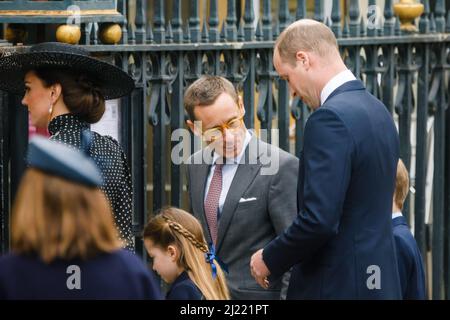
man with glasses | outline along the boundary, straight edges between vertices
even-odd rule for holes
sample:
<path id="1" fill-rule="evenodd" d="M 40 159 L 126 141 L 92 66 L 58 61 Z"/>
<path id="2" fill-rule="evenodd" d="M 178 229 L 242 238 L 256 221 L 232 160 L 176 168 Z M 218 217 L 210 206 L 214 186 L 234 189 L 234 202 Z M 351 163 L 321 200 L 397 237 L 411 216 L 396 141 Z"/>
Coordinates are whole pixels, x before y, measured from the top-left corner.
<path id="1" fill-rule="evenodd" d="M 242 100 L 233 85 L 226 78 L 215 76 L 203 76 L 192 84 L 187 90 L 184 97 L 184 104 L 189 117 L 187 124 L 194 134 L 202 138 L 205 147 L 190 158 L 187 167 L 189 187 L 189 195 L 193 214 L 201 221 L 208 243 L 214 246 L 216 255 L 228 266 L 227 282 L 232 299 L 279 299 L 283 288 L 287 289 L 288 275 L 278 281 L 272 282 L 267 290 L 261 288 L 253 278 L 248 267 L 251 255 L 254 251 L 268 243 L 283 231 L 293 220 L 297 211 L 297 187 L 298 159 L 294 156 L 262 141 L 246 128 L 243 120 L 245 112 Z"/>

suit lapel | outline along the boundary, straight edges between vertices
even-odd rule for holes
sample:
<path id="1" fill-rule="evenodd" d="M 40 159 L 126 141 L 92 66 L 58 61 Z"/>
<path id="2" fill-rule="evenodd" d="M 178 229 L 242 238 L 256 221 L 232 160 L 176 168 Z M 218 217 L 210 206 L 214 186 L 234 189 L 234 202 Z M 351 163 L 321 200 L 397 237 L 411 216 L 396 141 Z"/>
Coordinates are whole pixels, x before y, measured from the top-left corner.
<path id="1" fill-rule="evenodd" d="M 193 179 L 190 187 L 192 194 L 192 209 L 195 216 L 199 219 L 205 230 L 209 230 L 205 215 L 204 208 L 204 204 L 205 188 L 209 171 L 210 165 L 205 163 L 200 164 L 191 166 L 193 167 L 191 174 L 197 178 Z M 207 240 L 209 244 L 211 241 L 210 232 L 205 232 L 206 241 Z"/>
<path id="2" fill-rule="evenodd" d="M 261 166 L 259 161 L 255 164 L 243 163 L 250 158 L 248 153 L 251 151 L 255 151 L 259 153 L 259 141 L 257 150 L 253 150 L 249 148 L 250 144 L 255 143 L 255 141 L 250 141 L 250 142 L 246 149 L 246 155 L 242 157 L 241 162 L 238 167 L 232 182 L 226 198 L 220 220 L 219 219 L 217 242 L 217 252 L 220 250 L 224 237 L 236 210 L 240 199 L 254 179 L 254 178 L 258 173 Z M 252 140 L 257 138 L 254 135 Z M 259 158 L 258 154 L 257 161 Z"/>

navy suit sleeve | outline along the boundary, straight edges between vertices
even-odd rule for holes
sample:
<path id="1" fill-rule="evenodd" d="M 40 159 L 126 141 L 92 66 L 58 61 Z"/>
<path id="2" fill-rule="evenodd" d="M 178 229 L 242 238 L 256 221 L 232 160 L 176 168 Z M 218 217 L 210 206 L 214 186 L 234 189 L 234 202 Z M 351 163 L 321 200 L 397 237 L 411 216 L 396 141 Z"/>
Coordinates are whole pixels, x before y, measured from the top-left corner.
<path id="1" fill-rule="evenodd" d="M 351 162 L 354 145 L 353 140 L 346 126 L 336 113 L 328 109 L 319 109 L 312 114 L 307 122 L 305 130 L 303 157 L 304 171 L 303 189 L 299 193 L 303 198 L 303 205 L 292 225 L 283 234 L 264 247 L 263 258 L 271 273 L 271 277 L 278 277 L 295 264 L 304 260 L 312 255 L 332 237 L 337 234 L 343 209 L 343 205 L 351 174 Z"/>

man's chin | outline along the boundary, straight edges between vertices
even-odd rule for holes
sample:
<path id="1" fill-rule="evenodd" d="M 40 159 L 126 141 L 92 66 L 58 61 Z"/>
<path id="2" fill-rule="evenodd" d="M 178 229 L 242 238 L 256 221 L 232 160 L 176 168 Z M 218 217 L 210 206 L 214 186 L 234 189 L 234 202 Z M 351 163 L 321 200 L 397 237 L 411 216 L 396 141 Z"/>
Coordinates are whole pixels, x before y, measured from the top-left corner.
<path id="1" fill-rule="evenodd" d="M 240 148 L 235 147 L 235 148 L 223 150 L 222 153 L 223 157 L 228 158 L 226 159 L 231 159 L 235 158 L 239 155 L 240 151 Z"/>
<path id="2" fill-rule="evenodd" d="M 225 149 L 221 148 L 223 149 L 216 149 L 216 151 L 221 157 L 229 159 L 230 158 L 235 158 L 239 154 L 237 148 Z"/>

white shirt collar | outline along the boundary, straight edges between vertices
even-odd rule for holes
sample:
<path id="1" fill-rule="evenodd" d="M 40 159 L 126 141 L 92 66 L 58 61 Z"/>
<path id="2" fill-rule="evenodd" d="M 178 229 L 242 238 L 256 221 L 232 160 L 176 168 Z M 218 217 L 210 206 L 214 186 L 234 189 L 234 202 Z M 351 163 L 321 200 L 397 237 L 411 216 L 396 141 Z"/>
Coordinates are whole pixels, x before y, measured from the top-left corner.
<path id="1" fill-rule="evenodd" d="M 227 159 L 226 163 L 224 164 L 231 164 L 230 162 L 234 163 L 235 164 L 239 164 L 244 153 L 250 141 L 252 136 L 249 131 L 249 130 L 246 129 L 245 132 L 245 137 L 242 149 L 240 153 L 236 158 L 232 159 Z M 213 163 L 214 165 L 220 156 L 218 153 L 214 152 Z"/>
<path id="2" fill-rule="evenodd" d="M 403 215 L 402 214 L 401 212 L 395 212 L 393 213 L 392 214 L 392 219 L 394 219 Z"/>
<path id="3" fill-rule="evenodd" d="M 351 81 L 356 80 L 356 78 L 351 71 L 347 69 L 347 70 L 341 72 L 332 78 L 325 86 L 322 90 L 321 93 L 321 105 L 325 103 L 326 99 L 329 97 L 332 92 L 345 83 Z"/>

